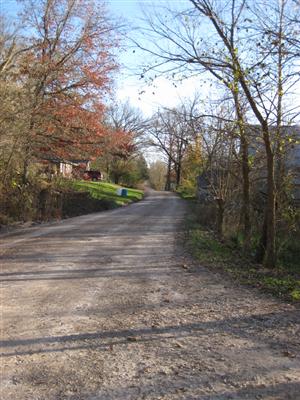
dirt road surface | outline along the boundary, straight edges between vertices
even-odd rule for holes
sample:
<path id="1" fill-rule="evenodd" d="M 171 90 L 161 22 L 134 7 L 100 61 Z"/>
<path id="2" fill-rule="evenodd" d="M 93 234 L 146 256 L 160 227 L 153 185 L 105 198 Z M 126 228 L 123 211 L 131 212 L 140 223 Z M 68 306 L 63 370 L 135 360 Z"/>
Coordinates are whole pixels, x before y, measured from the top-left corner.
<path id="1" fill-rule="evenodd" d="M 152 193 L 143 201 L 122 209 L 80 217 L 0 237 L 2 327 L 1 400 L 73 400 L 192 399 L 215 400 L 235 399 L 294 400 L 300 399 L 300 352 L 299 311 L 292 305 L 282 303 L 252 289 L 244 288 L 194 263 L 183 253 L 178 235 L 185 211 L 184 202 L 174 195 L 166 193 Z"/>

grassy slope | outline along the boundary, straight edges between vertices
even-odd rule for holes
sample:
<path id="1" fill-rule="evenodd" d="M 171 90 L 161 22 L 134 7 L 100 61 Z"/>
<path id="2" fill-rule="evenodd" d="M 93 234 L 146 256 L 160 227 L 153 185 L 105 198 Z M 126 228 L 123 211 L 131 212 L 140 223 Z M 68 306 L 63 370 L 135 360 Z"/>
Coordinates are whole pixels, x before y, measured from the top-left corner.
<path id="1" fill-rule="evenodd" d="M 135 201 L 141 200 L 143 197 L 143 191 L 139 190 L 126 188 L 128 191 L 128 197 L 122 197 L 116 194 L 117 190 L 121 186 L 109 183 L 103 182 L 79 181 L 75 181 L 71 186 L 77 190 L 89 192 L 92 197 L 96 199 L 109 201 L 113 203 L 117 206 L 125 205 Z"/>

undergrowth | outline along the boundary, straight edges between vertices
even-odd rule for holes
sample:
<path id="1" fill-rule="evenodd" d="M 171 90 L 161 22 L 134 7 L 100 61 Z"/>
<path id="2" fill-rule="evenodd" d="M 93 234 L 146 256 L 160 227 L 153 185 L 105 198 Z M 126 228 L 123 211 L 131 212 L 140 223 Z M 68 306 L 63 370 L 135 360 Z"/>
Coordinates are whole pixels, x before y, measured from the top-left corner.
<path id="1" fill-rule="evenodd" d="M 191 205 L 186 221 L 186 245 L 192 254 L 201 264 L 210 268 L 222 270 L 240 283 L 252 286 L 286 300 L 296 302 L 300 301 L 300 274 L 299 259 L 297 256 L 297 248 L 299 251 L 299 244 L 297 245 L 291 241 L 290 247 L 286 247 L 291 251 L 282 254 L 277 268 L 271 270 L 263 268 L 261 264 L 256 264 L 250 256 L 243 254 L 242 250 L 239 245 L 238 241 L 228 240 L 219 241 L 214 231 L 200 224 L 197 217 L 196 208 Z M 296 248 L 291 246 L 297 246 Z"/>

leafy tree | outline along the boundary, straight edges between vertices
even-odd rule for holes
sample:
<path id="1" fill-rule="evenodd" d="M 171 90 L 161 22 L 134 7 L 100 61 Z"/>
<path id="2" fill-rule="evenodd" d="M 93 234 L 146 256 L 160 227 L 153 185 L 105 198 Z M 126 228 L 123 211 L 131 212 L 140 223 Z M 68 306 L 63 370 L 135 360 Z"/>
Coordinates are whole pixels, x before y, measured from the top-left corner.
<path id="1" fill-rule="evenodd" d="M 115 28 L 108 19 L 104 6 L 100 3 L 96 6 L 92 1 L 66 0 L 41 0 L 37 1 L 23 0 L 23 23 L 29 36 L 30 49 L 22 57 L 20 70 L 25 89 L 27 93 L 29 116 L 27 126 L 24 130 L 24 171 L 23 178 L 26 182 L 27 169 L 32 157 L 59 157 L 64 158 L 85 153 L 91 154 L 100 150 L 101 139 L 106 133 L 101 122 L 101 118 L 105 93 L 109 90 L 110 76 L 116 67 L 112 51 L 113 46 L 117 44 L 113 38 L 115 34 Z"/>
<path id="2" fill-rule="evenodd" d="M 110 133 L 105 139 L 105 153 L 98 158 L 99 164 L 103 168 L 110 179 L 116 183 L 131 181 L 130 185 L 134 185 L 143 178 L 138 176 L 140 175 L 140 167 L 138 161 L 142 161 L 141 150 L 144 140 L 144 135 L 147 128 L 147 122 L 139 110 L 130 106 L 128 102 L 118 104 L 114 102 L 107 109 L 105 113 L 105 126 Z"/>
<path id="3" fill-rule="evenodd" d="M 0 114 L 0 165 L 1 193 L 6 204 L 10 207 L 13 198 L 26 208 L 25 203 L 33 209 L 38 199 L 40 180 L 36 165 L 41 159 L 64 158 L 91 158 L 103 152 L 105 139 L 111 134 L 103 122 L 106 97 L 111 87 L 113 75 L 117 68 L 114 53 L 117 43 L 117 27 L 111 21 L 106 11 L 104 3 L 90 0 L 22 0 L 22 17 L 18 21 L 19 29 L 14 31 L 7 28 L 9 24 L 1 16 L 0 25 L 0 88 L 2 103 Z M 17 211 L 12 213 L 17 216 Z"/>
<path id="4" fill-rule="evenodd" d="M 184 193 L 193 197 L 196 196 L 197 182 L 197 177 L 202 173 L 203 169 L 203 162 L 204 162 L 201 143 L 202 141 L 199 135 L 194 142 L 188 145 L 186 153 L 183 159 L 182 170 L 183 170 L 182 177 L 182 181 L 180 187 L 180 191 Z"/>

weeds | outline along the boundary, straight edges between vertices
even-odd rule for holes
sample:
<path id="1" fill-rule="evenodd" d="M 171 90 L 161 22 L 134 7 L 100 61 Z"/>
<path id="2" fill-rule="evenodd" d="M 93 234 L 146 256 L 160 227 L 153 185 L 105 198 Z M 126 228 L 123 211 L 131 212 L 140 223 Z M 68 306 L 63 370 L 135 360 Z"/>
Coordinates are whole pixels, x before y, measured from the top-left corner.
<path id="1" fill-rule="evenodd" d="M 209 227 L 199 223 L 196 207 L 191 205 L 189 213 L 186 220 L 186 245 L 195 258 L 203 265 L 209 268 L 217 269 L 223 271 L 240 283 L 252 286 L 286 300 L 295 302 L 300 301 L 300 270 L 298 253 L 299 249 L 299 245 L 297 241 L 292 238 L 286 248 L 288 250 L 281 254 L 279 267 L 273 270 L 265 269 L 260 265 L 255 263 L 250 254 L 246 256 L 242 251 L 239 236 L 234 240 L 228 239 L 221 242 L 214 232 Z"/>

